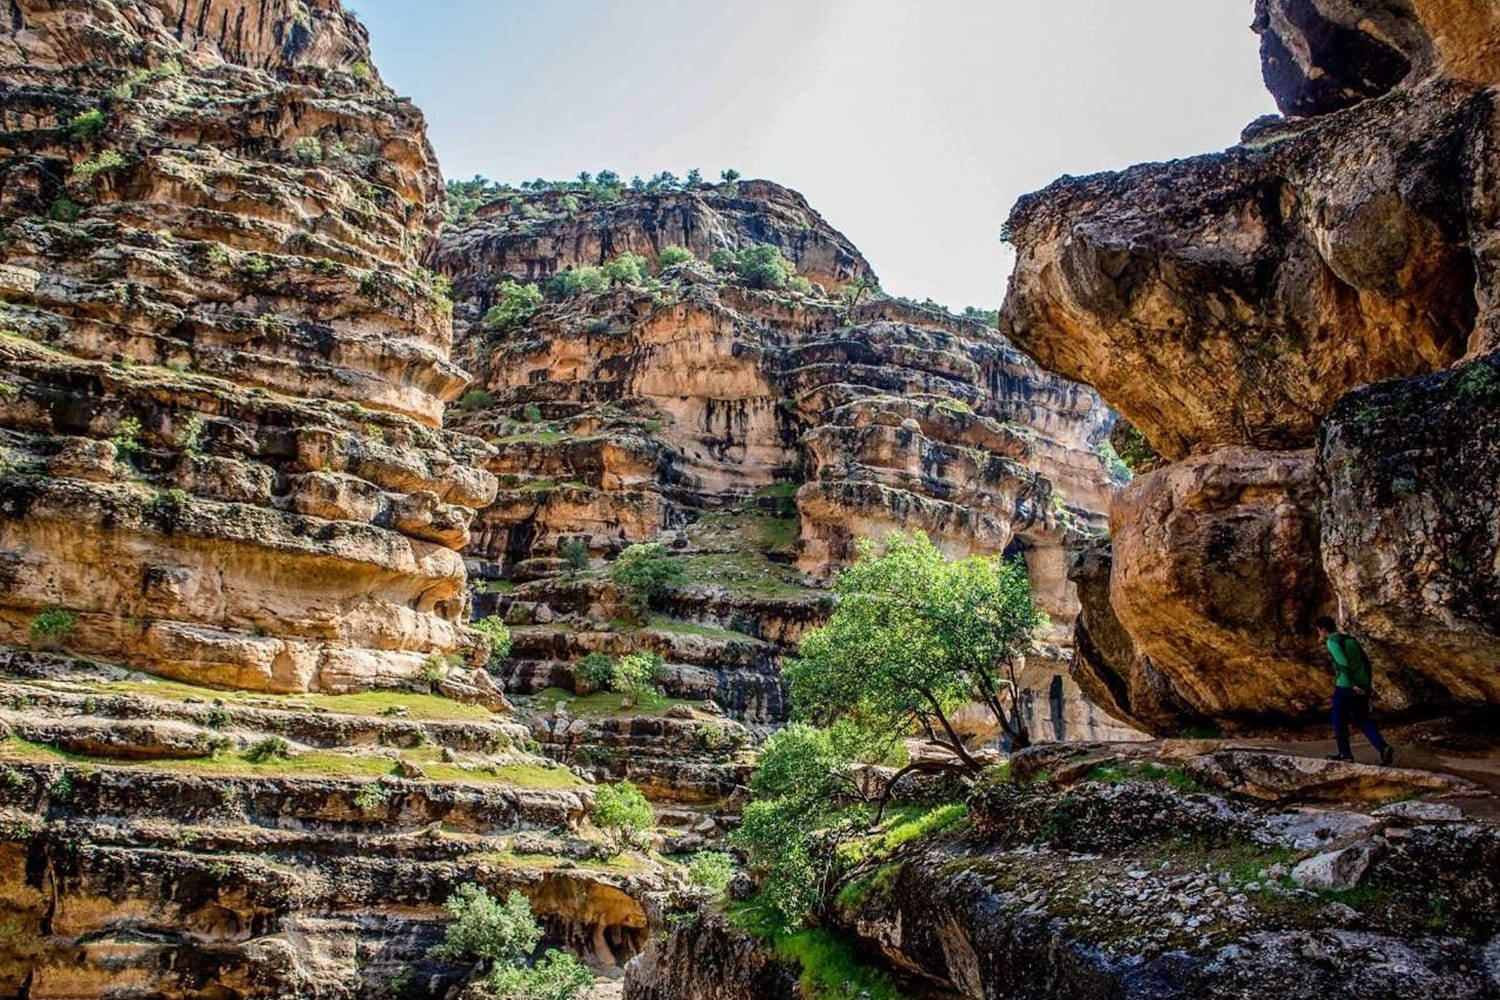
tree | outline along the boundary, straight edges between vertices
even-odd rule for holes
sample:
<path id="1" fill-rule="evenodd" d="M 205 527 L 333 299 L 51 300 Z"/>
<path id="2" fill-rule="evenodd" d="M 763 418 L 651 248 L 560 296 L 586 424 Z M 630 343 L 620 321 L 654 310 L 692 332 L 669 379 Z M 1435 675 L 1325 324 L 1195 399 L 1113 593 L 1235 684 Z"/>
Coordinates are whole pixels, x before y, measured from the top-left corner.
<path id="1" fill-rule="evenodd" d="M 596 690 L 604 690 L 608 688 L 613 677 L 614 667 L 613 660 L 606 654 L 600 651 L 592 651 L 577 660 L 573 666 L 573 674 L 575 691 L 580 694 L 586 694 Z"/>
<path id="2" fill-rule="evenodd" d="M 490 642 L 490 649 L 488 663 L 493 667 L 510 654 L 512 639 L 510 630 L 503 619 L 497 615 L 488 615 L 473 622 L 473 628 L 486 636 Z"/>
<path id="3" fill-rule="evenodd" d="M 646 260 L 643 256 L 625 251 L 603 265 L 603 273 L 611 281 L 628 285 L 640 283 L 643 279 Z"/>
<path id="4" fill-rule="evenodd" d="M 637 786 L 627 780 L 611 785 L 600 785 L 595 792 L 595 800 L 591 815 L 595 825 L 610 833 L 617 843 L 634 843 L 640 834 L 652 827 L 655 821 L 653 810 Z"/>
<path id="5" fill-rule="evenodd" d="M 638 652 L 623 656 L 613 664 L 610 675 L 609 685 L 611 689 L 621 694 L 624 702 L 633 707 L 654 693 L 656 679 L 661 667 L 661 659 L 655 653 Z"/>
<path id="6" fill-rule="evenodd" d="M 488 966 L 485 976 L 485 993 L 497 1000 L 573 1000 L 593 984 L 593 976 L 575 956 L 551 948 L 534 964 L 527 964 L 543 935 L 525 896 L 513 889 L 502 904 L 482 887 L 469 882 L 458 887 L 445 903 L 450 917 L 443 941 L 430 951 L 435 958 L 457 961 L 480 961 Z"/>
<path id="7" fill-rule="evenodd" d="M 483 325 L 489 329 L 502 329 L 520 325 L 530 318 L 542 304 L 543 298 L 539 289 L 532 285 L 507 280 L 500 283 L 495 290 L 497 301 L 483 316 Z"/>
<path id="8" fill-rule="evenodd" d="M 839 288 L 838 293 L 840 299 L 843 304 L 846 316 L 854 310 L 863 300 L 880 292 L 879 284 L 873 277 L 861 276 L 853 279 Z"/>
<path id="9" fill-rule="evenodd" d="M 587 544 L 581 538 L 573 537 L 562 541 L 559 546 L 559 554 L 568 567 L 571 576 L 575 576 L 589 566 L 589 552 Z"/>
<path id="10" fill-rule="evenodd" d="M 649 607 L 650 601 L 661 594 L 671 585 L 681 579 L 682 570 L 660 542 L 630 544 L 610 565 L 610 577 L 623 590 L 625 600 L 632 614 L 638 619 L 642 618 Z"/>
<path id="11" fill-rule="evenodd" d="M 785 928 L 795 928 L 823 897 L 839 871 L 837 845 L 863 829 L 868 815 L 866 797 L 853 777 L 852 763 L 861 758 L 862 740 L 848 724 L 823 730 L 795 721 L 771 736 L 764 744 L 750 785 L 755 797 L 744 809 L 741 824 L 730 841 L 744 851 L 748 865 L 759 881 L 759 897 Z"/>
<path id="12" fill-rule="evenodd" d="M 802 718 L 826 723 L 845 719 L 866 732 L 916 731 L 955 756 L 970 774 L 981 770 L 951 722 L 954 710 L 972 701 L 989 708 L 1015 748 L 1027 746 L 1031 740 L 1018 710 L 1016 670 L 1021 657 L 1033 646 L 1035 632 L 1047 619 L 1034 605 L 1024 562 L 977 556 L 951 562 L 921 533 L 888 535 L 883 554 L 868 540 L 861 542 L 858 560 L 840 574 L 834 586 L 839 604 L 826 625 L 804 637 L 797 660 L 785 669 L 794 706 Z"/>
<path id="13" fill-rule="evenodd" d="M 609 278 L 602 268 L 585 266 L 567 269 L 555 275 L 549 286 L 555 295 L 563 298 L 576 296 L 585 292 L 601 291 L 609 286 Z"/>
<path id="14" fill-rule="evenodd" d="M 693 168 L 688 171 L 685 180 L 685 184 L 687 188 L 694 189 L 702 185 L 702 178 L 701 171 L 697 168 Z"/>
<path id="15" fill-rule="evenodd" d="M 790 268 L 777 247 L 767 244 L 757 244 L 742 250 L 737 254 L 736 269 L 740 277 L 752 288 L 776 290 L 786 287 Z"/>
<path id="16" fill-rule="evenodd" d="M 727 183 L 733 183 L 737 181 L 741 175 L 739 171 L 731 169 L 721 170 L 721 179 Z"/>

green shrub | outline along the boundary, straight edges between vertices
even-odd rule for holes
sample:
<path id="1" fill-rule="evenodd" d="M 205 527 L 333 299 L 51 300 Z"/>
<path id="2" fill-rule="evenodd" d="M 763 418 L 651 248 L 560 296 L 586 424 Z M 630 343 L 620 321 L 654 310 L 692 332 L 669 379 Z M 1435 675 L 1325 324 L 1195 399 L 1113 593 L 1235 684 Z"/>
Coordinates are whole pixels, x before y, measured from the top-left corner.
<path id="1" fill-rule="evenodd" d="M 549 284 L 554 295 L 564 298 L 572 297 L 588 292 L 596 292 L 606 289 L 609 285 L 609 279 L 602 268 L 594 267 L 578 267 L 565 270 L 557 274 Z"/>
<path id="2" fill-rule="evenodd" d="M 670 245 L 663 248 L 658 255 L 656 264 L 658 271 L 695 259 L 692 251 L 684 247 L 675 245 Z"/>
<path id="3" fill-rule="evenodd" d="M 512 889 L 503 903 L 494 899 L 485 888 L 472 883 L 465 883 L 457 888 L 445 903 L 450 920 L 446 928 L 443 941 L 432 949 L 431 954 L 441 959 L 458 961 L 475 960 L 510 966 L 523 964 L 541 941 L 541 929 L 532 915 L 530 905 L 522 894 Z"/>
<path id="4" fill-rule="evenodd" d="M 526 406 L 522 412 L 526 421 L 533 424 L 541 422 L 542 418 L 542 412 L 539 405 L 533 403 Z"/>
<path id="5" fill-rule="evenodd" d="M 357 81 L 362 83 L 368 81 L 372 75 L 370 66 L 366 62 L 361 60 L 356 62 L 351 65 L 350 70 L 351 76 Z"/>
<path id="6" fill-rule="evenodd" d="M 76 221 L 80 216 L 80 210 L 78 205 L 66 196 L 59 196 L 51 205 L 48 212 L 49 218 L 53 221 L 69 223 Z"/>
<path id="7" fill-rule="evenodd" d="M 47 790 L 48 796 L 62 802 L 70 801 L 74 794 L 74 787 L 71 776 L 68 772 L 64 771 L 49 783 Z"/>
<path id="8" fill-rule="evenodd" d="M 639 652 L 623 656 L 613 664 L 610 680 L 610 688 L 622 695 L 623 700 L 632 706 L 639 704 L 642 699 L 654 691 L 654 684 L 661 667 L 661 660 L 655 653 Z"/>
<path id="9" fill-rule="evenodd" d="M 365 811 L 371 811 L 385 804 L 388 794 L 386 788 L 378 783 L 372 782 L 362 786 L 353 799 L 353 803 L 358 810 Z"/>
<path id="10" fill-rule="evenodd" d="M 491 393 L 482 388 L 475 388 L 467 391 L 462 397 L 457 405 L 460 410 L 467 411 L 486 409 L 492 406 L 494 401 Z"/>
<path id="11" fill-rule="evenodd" d="M 731 250 L 722 247 L 714 250 L 710 257 L 710 264 L 717 270 L 725 271 L 734 269 L 737 259 L 735 253 Z"/>
<path id="12" fill-rule="evenodd" d="M 191 455 L 200 455 L 203 449 L 203 442 L 206 426 L 201 416 L 193 414 L 185 420 L 176 437 L 176 444 L 183 451 Z"/>
<path id="13" fill-rule="evenodd" d="M 643 256 L 625 251 L 603 265 L 603 273 L 610 281 L 628 285 L 637 284 L 643 280 L 646 260 Z"/>
<path id="14" fill-rule="evenodd" d="M 535 286 L 507 280 L 500 283 L 495 290 L 497 301 L 484 315 L 482 322 L 487 329 L 503 329 L 521 325 L 532 317 L 543 301 L 542 293 Z"/>
<path id="15" fill-rule="evenodd" d="M 672 558 L 662 544 L 655 542 L 631 544 L 611 563 L 609 571 L 612 580 L 621 587 L 627 604 L 638 619 L 643 616 L 651 601 L 682 578 L 682 568 Z"/>
<path id="16" fill-rule="evenodd" d="M 30 622 L 30 634 L 34 640 L 49 645 L 60 643 L 70 635 L 76 625 L 76 615 L 70 611 L 56 606 L 45 609 L 37 613 Z"/>
<path id="17" fill-rule="evenodd" d="M 140 436 L 142 427 L 138 419 L 132 416 L 127 416 L 118 419 L 115 423 L 113 432 L 109 439 L 115 446 L 118 453 L 122 455 L 129 456 L 141 450 Z"/>
<path id="18" fill-rule="evenodd" d="M 575 575 L 589 567 L 589 552 L 587 544 L 581 539 L 575 537 L 563 540 L 559 547 L 559 554 L 567 565 L 571 574 Z"/>
<path id="19" fill-rule="evenodd" d="M 812 281 L 800 275 L 794 275 L 788 279 L 787 286 L 789 289 L 802 295 L 811 295 L 813 291 Z"/>
<path id="20" fill-rule="evenodd" d="M 622 781 L 612 785 L 600 785 L 595 792 L 595 801 L 591 815 L 594 824 L 609 833 L 619 841 L 634 843 L 640 834 L 650 829 L 654 824 L 654 814 L 649 803 L 637 787 L 632 782 Z"/>
<path id="21" fill-rule="evenodd" d="M 740 278 L 752 288 L 774 290 L 787 286 L 790 268 L 778 248 L 765 244 L 758 244 L 741 250 L 736 256 L 735 268 Z"/>
<path id="22" fill-rule="evenodd" d="M 717 894 L 724 890 L 733 876 L 733 861 L 727 853 L 714 851 L 705 851 L 697 854 L 688 867 L 688 877 L 693 884 L 710 890 Z"/>
<path id="23" fill-rule="evenodd" d="M 103 129 L 106 120 L 103 110 L 96 108 L 77 114 L 68 124 L 69 136 L 76 141 L 82 141 L 87 139 Z"/>
<path id="24" fill-rule="evenodd" d="M 573 1000 L 592 988 L 594 981 L 594 974 L 575 956 L 557 949 L 550 949 L 530 968 L 515 966 L 497 966 L 486 976 L 485 987 L 488 994 L 498 1000 Z"/>
<path id="25" fill-rule="evenodd" d="M 499 615 L 488 615 L 472 623 L 474 628 L 489 638 L 490 642 L 489 664 L 493 667 L 510 654 L 512 639 L 510 629 Z"/>
<path id="26" fill-rule="evenodd" d="M 117 151 L 113 149 L 102 150 L 95 158 L 83 162 L 75 166 L 71 176 L 72 180 L 82 183 L 89 183 L 100 173 L 117 169 L 125 165 L 125 158 Z"/>
<path id="27" fill-rule="evenodd" d="M 324 155 L 323 145 L 320 139 L 314 135 L 307 135 L 295 139 L 290 147 L 291 154 L 297 161 L 306 164 L 311 164 L 321 162 Z"/>
<path id="28" fill-rule="evenodd" d="M 613 660 L 606 653 L 595 651 L 587 654 L 576 661 L 573 666 L 573 675 L 576 688 L 580 683 L 590 691 L 607 689 L 612 681 L 614 668 Z M 581 691 L 577 693 L 587 693 L 587 691 Z"/>
<path id="29" fill-rule="evenodd" d="M 284 738 L 277 736 L 269 736 L 262 739 L 255 744 L 244 754 L 244 758 L 251 763 L 264 763 L 274 759 L 283 759 L 287 757 L 289 752 L 289 744 Z"/>

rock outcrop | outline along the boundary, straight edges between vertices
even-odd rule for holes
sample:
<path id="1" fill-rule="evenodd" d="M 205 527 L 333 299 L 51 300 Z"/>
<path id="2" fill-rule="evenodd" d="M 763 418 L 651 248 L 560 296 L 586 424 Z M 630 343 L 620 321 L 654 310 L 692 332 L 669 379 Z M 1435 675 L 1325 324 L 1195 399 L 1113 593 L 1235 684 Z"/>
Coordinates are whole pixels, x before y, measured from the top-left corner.
<path id="1" fill-rule="evenodd" d="M 820 907 L 820 933 L 843 932 L 842 955 L 910 986 L 907 995 L 972 1000 L 1047 1000 L 1061 996 L 1164 1000 L 1272 995 L 1293 998 L 1377 996 L 1489 1000 L 1500 987 L 1489 959 L 1500 924 L 1494 885 L 1500 830 L 1482 818 L 1494 801 L 1465 781 L 1430 773 L 1304 758 L 1224 744 L 1174 742 L 1137 749 L 1060 743 L 1023 751 L 967 797 L 967 822 L 890 848 L 877 835 L 860 844 L 863 861 L 838 877 Z M 626 968 L 626 1000 L 675 996 L 721 1000 L 817 995 L 787 988 L 797 962 L 736 926 L 714 915 L 674 929 Z"/>
<path id="2" fill-rule="evenodd" d="M 0 47 L 3 243 L 0 247 L 0 490 L 0 640 L 17 645 L 56 644 L 194 682 L 271 691 L 350 690 L 413 678 L 431 655 L 458 654 L 482 664 L 483 646 L 463 625 L 466 597 L 460 555 L 472 511 L 494 498 L 494 477 L 474 467 L 484 445 L 439 429 L 443 405 L 467 379 L 449 359 L 449 308 L 417 263 L 439 224 L 439 176 L 418 111 L 389 92 L 370 66 L 364 29 L 335 3 L 205 3 L 16 3 Z"/>
<path id="3" fill-rule="evenodd" d="M 1094 385 L 1146 440 L 1139 452 L 1177 462 L 1137 478 L 1112 507 L 1113 561 L 1108 608 L 1085 609 L 1078 640 L 1115 621 L 1131 641 L 1094 643 L 1077 661 L 1084 690 L 1155 691 L 1163 695 L 1131 717 L 1169 733 L 1208 718 L 1226 725 L 1286 726 L 1307 717 L 1327 685 L 1324 654 L 1308 633 L 1314 616 L 1337 611 L 1374 647 L 1387 706 L 1416 714 L 1494 702 L 1495 619 L 1482 609 L 1500 579 L 1493 541 L 1492 467 L 1484 445 L 1488 362 L 1433 376 L 1495 350 L 1494 195 L 1496 12 L 1476 3 L 1260 0 L 1256 15 L 1267 84 L 1290 118 L 1257 121 L 1230 151 L 1085 178 L 1065 178 L 1019 202 L 1007 225 L 1019 258 L 1002 315 L 1001 329 L 1045 366 Z M 1378 427 L 1379 438 L 1356 432 L 1355 412 Z"/>

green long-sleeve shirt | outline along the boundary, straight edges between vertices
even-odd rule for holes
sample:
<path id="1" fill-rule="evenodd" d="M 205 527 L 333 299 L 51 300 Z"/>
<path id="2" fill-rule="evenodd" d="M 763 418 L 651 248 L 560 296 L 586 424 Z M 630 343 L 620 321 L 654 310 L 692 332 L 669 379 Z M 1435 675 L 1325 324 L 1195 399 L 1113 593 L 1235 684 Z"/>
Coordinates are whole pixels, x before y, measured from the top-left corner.
<path id="1" fill-rule="evenodd" d="M 1326 645 L 1335 665 L 1335 687 L 1367 687 L 1370 682 L 1370 669 L 1368 659 L 1356 638 L 1350 635 L 1336 632 L 1329 635 Z"/>

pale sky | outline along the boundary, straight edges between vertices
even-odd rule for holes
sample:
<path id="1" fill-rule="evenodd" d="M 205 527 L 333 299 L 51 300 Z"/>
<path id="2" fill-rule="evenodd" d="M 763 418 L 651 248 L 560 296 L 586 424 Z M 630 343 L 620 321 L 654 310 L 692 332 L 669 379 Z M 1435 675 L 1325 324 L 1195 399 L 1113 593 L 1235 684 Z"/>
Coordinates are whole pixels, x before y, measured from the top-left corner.
<path id="1" fill-rule="evenodd" d="M 445 177 L 518 181 L 611 169 L 626 177 L 699 168 L 712 179 L 725 167 L 792 186 L 866 254 L 889 292 L 964 306 L 998 307 L 1012 260 L 997 233 L 1014 199 L 1065 173 L 1082 174 L 1233 145 L 1243 124 L 1274 109 L 1260 79 L 1250 0 L 542 0 L 352 0 L 370 30 L 375 59 L 386 82 L 424 109 Z"/>

